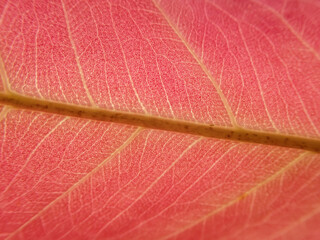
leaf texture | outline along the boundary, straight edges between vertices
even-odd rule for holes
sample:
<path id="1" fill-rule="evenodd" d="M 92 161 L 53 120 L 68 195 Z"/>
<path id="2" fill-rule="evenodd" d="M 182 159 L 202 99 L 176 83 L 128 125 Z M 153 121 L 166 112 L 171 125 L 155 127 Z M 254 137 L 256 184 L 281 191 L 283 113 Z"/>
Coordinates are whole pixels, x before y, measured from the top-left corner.
<path id="1" fill-rule="evenodd" d="M 320 31 L 320 6 L 318 1 L 260 1 L 256 0 L 236 1 L 203 0 L 83 1 L 8 1 L 0 2 L 0 116 L 0 239 L 318 239 L 320 219 L 320 156 L 318 152 L 305 149 L 302 141 L 320 146 Z M 295 148 L 270 141 L 264 142 L 233 137 L 207 136 L 196 131 L 188 132 L 189 126 L 212 127 L 226 133 L 256 134 L 256 140 L 263 136 L 282 137 L 287 141 L 298 141 Z M 78 107 L 91 113 L 90 119 L 84 118 L 80 110 L 77 117 L 70 112 Z M 129 119 L 122 125 L 118 119 L 121 114 L 137 117 L 138 124 Z M 46 110 L 46 103 L 58 109 L 58 104 L 68 110 L 64 113 L 54 110 Z M 104 111 L 112 113 L 112 118 L 106 121 L 98 117 Z M 26 106 L 22 103 L 26 99 L 33 103 L 38 100 L 45 105 Z M 185 124 L 186 130 L 175 130 L 170 123 Z M 152 122 L 158 118 L 165 127 L 159 128 Z M 17 99 L 18 104 L 12 104 L 4 99 Z"/>

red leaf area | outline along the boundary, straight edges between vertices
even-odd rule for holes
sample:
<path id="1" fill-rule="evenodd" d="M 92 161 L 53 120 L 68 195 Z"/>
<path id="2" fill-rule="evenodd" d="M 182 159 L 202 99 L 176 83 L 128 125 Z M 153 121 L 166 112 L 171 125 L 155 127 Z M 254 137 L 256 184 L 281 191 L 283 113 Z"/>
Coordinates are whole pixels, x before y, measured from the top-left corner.
<path id="1" fill-rule="evenodd" d="M 65 103 L 69 107 L 77 106 L 143 115 L 243 131 L 265 132 L 290 138 L 296 136 L 320 140 L 320 1 L 280 0 L 173 0 L 48 1 L 44 0 L 22 1 L 0 1 L 0 92 L 6 96 L 25 96 L 49 102 Z M 15 107 L 2 103 L 0 121 L 0 239 L 235 239 L 320 239 L 320 153 L 300 149 L 214 138 L 103 121 L 98 121 Z"/>

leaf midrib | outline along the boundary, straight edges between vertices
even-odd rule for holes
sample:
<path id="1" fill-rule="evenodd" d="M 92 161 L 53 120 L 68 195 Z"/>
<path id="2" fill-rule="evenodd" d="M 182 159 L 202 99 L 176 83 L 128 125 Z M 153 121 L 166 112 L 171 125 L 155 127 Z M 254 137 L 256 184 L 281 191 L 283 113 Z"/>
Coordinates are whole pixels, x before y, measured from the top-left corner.
<path id="1" fill-rule="evenodd" d="M 152 2 L 165 19 L 172 29 L 178 36 L 204 72 L 212 82 L 225 106 L 231 121 L 234 127 L 227 127 L 210 124 L 190 122 L 183 120 L 165 118 L 146 114 L 142 114 L 118 111 L 113 111 L 90 106 L 82 106 L 65 103 L 53 102 L 49 100 L 43 100 L 25 96 L 12 92 L 6 81 L 4 81 L 4 93 L 0 93 L 0 103 L 16 108 L 24 109 L 76 117 L 94 120 L 119 123 L 154 129 L 191 134 L 205 137 L 231 140 L 278 146 L 301 149 L 316 152 L 320 152 L 320 139 L 312 138 L 268 132 L 246 129 L 239 127 L 236 122 L 235 118 L 227 101 L 224 95 L 207 68 L 198 58 L 173 24 L 156 2 L 152 0 Z M 0 56 L 0 68 L 4 79 L 8 79 Z M 2 113 L 4 116 L 6 113 Z"/>
<path id="2" fill-rule="evenodd" d="M 189 122 L 182 120 L 172 119 L 142 114 L 108 110 L 94 107 L 73 105 L 65 103 L 54 102 L 46 100 L 37 99 L 9 92 L 10 93 L 0 93 L 0 103 L 14 108 L 31 110 L 36 111 L 94 120 L 98 121 L 113 122 L 137 126 L 151 129 L 155 129 L 196 135 L 205 137 L 231 140 L 278 146 L 301 149 L 316 152 L 320 152 L 320 139 L 316 139 L 305 137 L 253 130 L 236 127 L 230 127 L 218 126 L 211 124 Z"/>

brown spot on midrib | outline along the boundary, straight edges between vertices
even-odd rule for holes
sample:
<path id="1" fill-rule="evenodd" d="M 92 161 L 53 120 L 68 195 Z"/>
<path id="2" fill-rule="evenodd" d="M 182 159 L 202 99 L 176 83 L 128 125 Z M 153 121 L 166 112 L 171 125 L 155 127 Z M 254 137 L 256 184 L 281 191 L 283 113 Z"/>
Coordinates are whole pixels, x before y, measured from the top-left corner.
<path id="1" fill-rule="evenodd" d="M 181 120 L 168 119 L 164 118 L 139 114 L 115 111 L 111 111 L 103 109 L 93 108 L 62 103 L 54 102 L 27 97 L 11 93 L 10 94 L 0 93 L 0 103 L 6 105 L 18 108 L 63 115 L 100 121 L 112 122 L 138 126 L 146 128 L 163 130 L 191 134 L 205 137 L 231 140 L 278 146 L 308 150 L 315 152 L 320 152 L 320 140 L 318 139 L 306 138 L 297 136 L 283 135 L 274 133 L 262 132 L 252 130 L 237 128 L 225 127 L 221 127 L 210 124 L 205 124 L 189 122 Z"/>

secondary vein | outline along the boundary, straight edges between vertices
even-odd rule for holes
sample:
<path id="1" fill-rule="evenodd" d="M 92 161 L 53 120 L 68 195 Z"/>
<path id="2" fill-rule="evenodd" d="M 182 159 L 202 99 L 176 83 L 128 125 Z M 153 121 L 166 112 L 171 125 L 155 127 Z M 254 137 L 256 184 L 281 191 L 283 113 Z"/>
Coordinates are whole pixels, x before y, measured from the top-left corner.
<path id="1" fill-rule="evenodd" d="M 238 125 L 236 119 L 227 100 L 227 99 L 220 88 L 220 87 L 205 65 L 203 64 L 199 58 L 194 52 L 194 51 L 189 45 L 182 35 L 180 33 L 176 27 L 170 20 L 166 15 L 165 13 L 157 3 L 153 0 L 152 1 L 155 6 L 159 11 L 172 29 L 179 38 L 184 45 L 201 68 L 202 70 L 210 80 L 212 83 L 217 92 L 220 97 L 227 112 L 229 116 L 231 122 L 236 128 Z"/>

